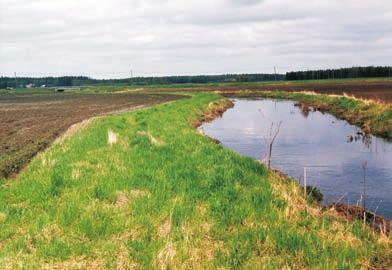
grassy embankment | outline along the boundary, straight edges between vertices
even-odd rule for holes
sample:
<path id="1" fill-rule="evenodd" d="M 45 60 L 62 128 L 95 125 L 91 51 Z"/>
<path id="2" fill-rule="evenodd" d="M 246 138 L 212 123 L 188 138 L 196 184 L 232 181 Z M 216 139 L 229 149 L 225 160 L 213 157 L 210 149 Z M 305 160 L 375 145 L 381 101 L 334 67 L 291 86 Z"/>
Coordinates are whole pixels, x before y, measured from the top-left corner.
<path id="1" fill-rule="evenodd" d="M 354 125 L 359 126 L 365 133 L 369 133 L 391 140 L 392 138 L 392 104 L 387 104 L 379 103 L 372 101 L 359 99 L 347 96 L 328 95 L 324 94 L 318 94 L 303 92 L 268 91 L 264 92 L 240 91 L 232 94 L 238 97 L 259 97 L 283 99 L 288 99 L 298 101 L 303 107 L 310 107 L 330 113 L 339 119 L 343 119 Z"/>
<path id="2" fill-rule="evenodd" d="M 206 110 L 211 114 L 221 110 L 222 104 L 211 106 L 211 101 L 216 103 L 222 98 L 213 94 L 197 94 L 192 98 L 137 111 L 98 119 L 72 136 L 66 138 L 35 158 L 20 178 L 12 182 L 3 183 L 0 190 L 0 268 L 38 268 L 42 267 L 108 269 L 149 268 L 167 269 L 220 268 L 283 269 L 286 265 L 293 269 L 356 269 L 370 265 L 385 266 L 390 264 L 391 248 L 390 239 L 371 232 L 359 222 L 349 223 L 330 212 L 324 212 L 304 200 L 297 185 L 269 172 L 260 164 L 213 143 L 195 131 L 194 125 Z"/>

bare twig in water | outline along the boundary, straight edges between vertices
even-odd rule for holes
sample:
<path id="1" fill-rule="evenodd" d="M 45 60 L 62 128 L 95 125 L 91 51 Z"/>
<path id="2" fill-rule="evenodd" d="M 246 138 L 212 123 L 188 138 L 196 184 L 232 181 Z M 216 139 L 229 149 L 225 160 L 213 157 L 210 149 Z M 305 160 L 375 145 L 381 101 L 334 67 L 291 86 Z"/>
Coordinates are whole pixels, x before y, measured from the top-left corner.
<path id="1" fill-rule="evenodd" d="M 270 170 L 271 166 L 272 150 L 273 144 L 276 138 L 279 133 L 282 122 L 283 121 L 280 121 L 277 126 L 276 130 L 273 132 L 274 127 L 274 123 L 272 122 L 270 131 L 270 135 L 269 148 L 267 158 L 267 165 Z"/>
<path id="2" fill-rule="evenodd" d="M 348 193 L 347 192 L 343 194 L 334 204 L 338 204 Z"/>
<path id="3" fill-rule="evenodd" d="M 304 193 L 306 199 L 307 196 L 307 169 L 308 168 L 304 167 Z"/>
<path id="4" fill-rule="evenodd" d="M 373 229 L 373 231 L 375 227 L 375 223 L 377 212 L 377 211 L 382 201 L 381 199 L 375 210 L 373 217 L 373 227 L 372 225 Z"/>
<path id="5" fill-rule="evenodd" d="M 367 161 L 363 161 L 365 162 L 362 162 L 363 176 L 363 193 L 361 197 L 363 198 L 363 202 L 364 216 L 364 222 L 366 222 L 366 206 L 367 188 Z"/>
<path id="6" fill-rule="evenodd" d="M 363 194 L 361 192 L 360 198 L 357 202 L 357 205 L 355 206 L 360 206 L 362 203 L 363 198 Z"/>

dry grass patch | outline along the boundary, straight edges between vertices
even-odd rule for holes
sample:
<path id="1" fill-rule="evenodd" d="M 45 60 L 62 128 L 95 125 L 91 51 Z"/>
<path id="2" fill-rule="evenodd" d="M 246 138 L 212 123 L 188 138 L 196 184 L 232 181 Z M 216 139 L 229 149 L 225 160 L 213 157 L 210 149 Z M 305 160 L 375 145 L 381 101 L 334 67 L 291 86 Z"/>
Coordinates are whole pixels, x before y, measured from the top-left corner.
<path id="1" fill-rule="evenodd" d="M 74 168 L 72 169 L 71 178 L 75 180 L 80 178 L 81 172 L 80 168 Z"/>
<path id="2" fill-rule="evenodd" d="M 119 270 L 123 270 L 140 269 L 138 266 L 138 264 L 134 262 L 126 247 L 123 245 L 121 245 L 117 253 L 116 258 L 116 269 Z"/>
<path id="3" fill-rule="evenodd" d="M 146 196 L 150 196 L 150 192 L 145 190 L 125 190 L 121 191 L 117 191 L 116 193 L 116 197 L 115 202 L 114 204 L 106 204 L 106 206 L 111 207 L 120 208 L 118 209 L 125 208 L 127 205 L 128 207 L 129 202 L 138 198 Z"/>
<path id="4" fill-rule="evenodd" d="M 115 206 L 121 208 L 127 206 L 128 202 L 128 197 L 126 193 L 122 191 L 118 191 L 116 194 L 116 201 Z"/>
<path id="5" fill-rule="evenodd" d="M 77 257 L 65 261 L 59 262 L 55 262 L 45 263 L 42 268 L 44 269 L 51 270 L 62 270 L 75 269 L 98 270 L 105 269 L 104 263 L 101 259 L 97 258 L 92 259 L 92 258 L 81 257 Z"/>
<path id="6" fill-rule="evenodd" d="M 199 203 L 196 207 L 197 211 L 203 216 L 203 215 L 207 214 L 208 208 L 208 207 L 207 203 Z"/>
<path id="7" fill-rule="evenodd" d="M 117 134 L 110 130 L 108 130 L 108 143 L 109 145 L 113 145 L 117 143 L 117 136 L 118 136 Z"/>
<path id="8" fill-rule="evenodd" d="M 7 214 L 0 212 L 0 223 L 3 222 L 7 219 Z"/>
<path id="9" fill-rule="evenodd" d="M 158 139 L 151 134 L 151 132 L 147 131 L 148 132 L 144 131 L 138 131 L 137 134 L 139 135 L 148 137 L 152 145 L 160 146 L 165 145 L 165 142 L 161 140 Z"/>
<path id="10" fill-rule="evenodd" d="M 55 165 L 56 161 L 55 159 L 52 159 L 48 154 L 47 157 L 43 157 L 42 160 L 41 164 L 42 164 L 43 167 L 53 167 Z"/>
<path id="11" fill-rule="evenodd" d="M 171 268 L 175 268 L 174 261 L 174 259 L 177 253 L 175 246 L 172 242 L 168 242 L 164 248 L 158 253 L 157 258 L 158 268 L 162 270 L 170 269 Z"/>
<path id="12" fill-rule="evenodd" d="M 64 235 L 64 231 L 61 229 L 59 225 L 55 224 L 50 224 L 46 225 L 39 237 L 40 239 L 48 242 L 55 238 L 61 237 Z"/>
<path id="13" fill-rule="evenodd" d="M 133 226 L 131 229 L 127 230 L 126 231 L 119 234 L 113 235 L 112 238 L 113 241 L 136 241 L 142 239 L 144 235 L 145 236 L 147 232 L 146 228 L 141 227 L 137 226 Z"/>
<path id="14" fill-rule="evenodd" d="M 163 224 L 161 224 L 158 228 L 158 237 L 160 238 L 164 238 L 169 237 L 167 236 L 171 233 L 172 227 L 171 221 L 170 219 L 166 219 Z"/>
<path id="15" fill-rule="evenodd" d="M 222 241 L 213 240 L 207 237 L 207 238 L 202 239 L 199 244 L 195 247 L 189 249 L 189 255 L 188 259 L 186 263 L 191 269 L 200 269 L 202 265 L 206 263 L 206 262 L 210 262 L 214 260 L 216 255 L 219 250 L 224 252 L 225 245 L 226 244 Z"/>

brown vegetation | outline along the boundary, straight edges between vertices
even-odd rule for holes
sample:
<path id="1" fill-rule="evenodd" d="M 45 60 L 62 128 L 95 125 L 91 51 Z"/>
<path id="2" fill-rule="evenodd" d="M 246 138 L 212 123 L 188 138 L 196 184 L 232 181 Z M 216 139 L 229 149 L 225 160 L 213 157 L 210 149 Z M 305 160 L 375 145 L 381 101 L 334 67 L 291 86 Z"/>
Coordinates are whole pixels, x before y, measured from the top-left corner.
<path id="1" fill-rule="evenodd" d="M 184 88 L 157 88 L 154 90 L 165 91 L 191 91 L 195 92 L 206 91 L 217 91 L 227 93 L 235 92 L 243 90 L 258 91 L 276 91 L 274 90 L 294 92 L 295 91 L 313 91 L 324 94 L 337 94 L 341 95 L 345 93 L 359 98 L 370 99 L 387 103 L 392 103 L 392 80 L 370 80 L 362 79 L 360 80 L 335 80 L 327 81 L 329 80 L 314 82 L 292 82 L 260 83 L 261 84 L 256 83 L 232 84 L 212 86 L 182 87 Z"/>
<path id="2" fill-rule="evenodd" d="M 377 214 L 369 211 L 364 210 L 362 207 L 354 205 L 348 205 L 340 203 L 336 203 L 328 207 L 334 209 L 338 213 L 343 216 L 349 220 L 363 220 L 372 228 L 376 231 L 386 234 L 390 234 L 392 230 L 392 222 Z"/>
<path id="3" fill-rule="evenodd" d="M 210 122 L 219 117 L 221 117 L 226 110 L 233 107 L 235 105 L 234 104 L 231 100 L 227 99 L 223 99 L 216 102 L 211 102 L 205 112 L 201 114 L 199 119 L 193 122 L 194 127 L 198 127 L 204 122 Z"/>

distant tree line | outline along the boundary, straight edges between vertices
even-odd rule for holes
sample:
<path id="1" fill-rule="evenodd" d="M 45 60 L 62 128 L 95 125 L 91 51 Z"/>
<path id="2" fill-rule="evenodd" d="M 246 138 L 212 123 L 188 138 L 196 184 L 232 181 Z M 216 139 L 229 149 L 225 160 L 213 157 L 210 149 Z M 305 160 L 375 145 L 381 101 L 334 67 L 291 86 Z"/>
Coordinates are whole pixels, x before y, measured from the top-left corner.
<path id="1" fill-rule="evenodd" d="M 45 86 L 49 87 L 64 86 L 78 86 L 82 85 L 91 80 L 90 78 L 82 76 L 65 76 L 61 77 L 43 77 L 39 78 L 25 77 L 0 77 L 0 88 L 5 88 L 10 87 L 14 88 L 25 87 L 32 84 L 36 87 Z"/>
<path id="2" fill-rule="evenodd" d="M 14 87 L 24 87 L 29 86 L 32 84 L 36 87 L 44 86 L 48 87 L 69 86 L 80 86 L 102 84 L 116 84 L 139 85 L 168 84 L 182 84 L 187 83 L 191 84 L 196 83 L 210 83 L 233 82 L 254 82 L 261 81 L 282 80 L 286 79 L 284 74 L 226 74 L 224 75 L 208 75 L 186 76 L 174 76 L 152 77 L 139 77 L 120 79 L 95 79 L 83 76 L 44 77 L 39 78 L 25 77 L 0 77 L 0 88 Z"/>
<path id="3" fill-rule="evenodd" d="M 330 79 L 357 78 L 384 77 L 392 77 L 392 66 L 367 66 L 365 67 L 355 67 L 335 69 L 315 70 L 300 71 L 288 72 L 286 74 L 286 80 L 307 80 Z"/>
<path id="4" fill-rule="evenodd" d="M 315 70 L 287 72 L 286 74 L 235 74 L 213 75 L 179 76 L 145 77 L 138 77 L 119 79 L 95 79 L 85 76 L 42 77 L 41 78 L 25 77 L 0 77 L 0 89 L 9 88 L 15 88 L 32 86 L 37 87 L 83 86 L 90 85 L 109 84 L 113 85 L 117 84 L 130 85 L 178 84 L 195 84 L 212 83 L 235 82 L 246 82 L 294 80 L 307 80 L 330 79 L 356 78 L 375 77 L 392 77 L 392 66 L 368 66 L 366 67 L 355 67 L 335 69 Z"/>
<path id="5" fill-rule="evenodd" d="M 207 75 L 185 76 L 176 76 L 154 77 L 138 77 L 126 79 L 128 83 L 141 85 L 160 84 L 182 84 L 186 83 L 190 84 L 203 83 L 210 83 L 233 82 L 247 82 L 268 81 L 275 80 L 275 74 L 227 74 L 223 75 Z M 276 74 L 276 80 L 285 80 L 285 75 L 283 74 Z M 119 82 L 124 82 L 124 80 L 120 80 Z"/>

